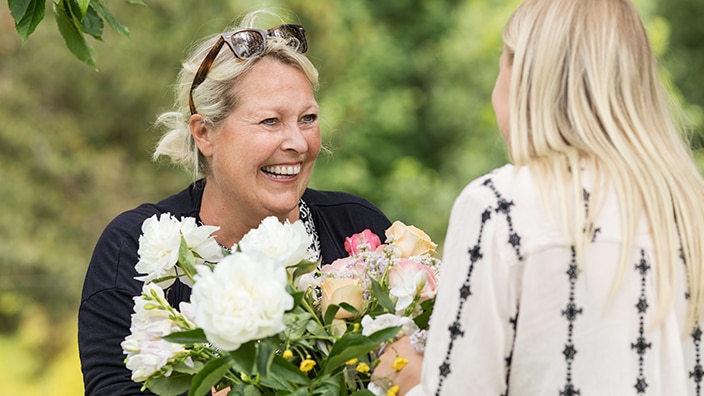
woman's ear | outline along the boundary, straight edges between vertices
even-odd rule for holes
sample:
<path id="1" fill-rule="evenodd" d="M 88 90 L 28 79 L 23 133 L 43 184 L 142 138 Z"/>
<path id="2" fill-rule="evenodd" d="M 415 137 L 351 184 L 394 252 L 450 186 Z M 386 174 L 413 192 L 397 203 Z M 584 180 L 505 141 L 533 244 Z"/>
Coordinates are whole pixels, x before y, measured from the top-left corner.
<path id="1" fill-rule="evenodd" d="M 207 158 L 212 155 L 212 136 L 210 128 L 206 124 L 200 114 L 192 114 L 189 120 L 189 127 L 195 143 L 203 155 Z"/>

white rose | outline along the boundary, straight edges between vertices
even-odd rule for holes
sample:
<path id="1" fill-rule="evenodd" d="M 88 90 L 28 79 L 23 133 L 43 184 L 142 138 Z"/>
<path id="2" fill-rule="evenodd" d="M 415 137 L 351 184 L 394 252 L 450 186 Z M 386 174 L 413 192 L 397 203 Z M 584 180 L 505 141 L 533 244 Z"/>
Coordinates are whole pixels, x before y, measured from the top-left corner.
<path id="1" fill-rule="evenodd" d="M 254 255 L 236 251 L 218 263 L 212 271 L 206 266 L 199 266 L 192 294 L 192 301 L 195 306 L 195 324 L 203 329 L 208 340 L 222 350 L 231 351 L 238 349 L 240 345 L 252 340 L 268 337 L 284 330 L 283 316 L 285 312 L 293 307 L 293 298 L 286 290 L 287 275 L 285 268 L 278 265 L 272 260 L 260 255 Z"/>
<path id="2" fill-rule="evenodd" d="M 155 215 L 145 220 L 142 225 L 142 234 L 139 238 L 139 245 L 138 252 L 139 260 L 135 267 L 138 273 L 147 275 L 134 278 L 147 283 L 157 279 L 169 276 L 176 276 L 176 271 L 175 266 L 178 260 L 179 248 L 181 240 L 180 226 L 180 222 L 173 217 L 168 213 L 163 213 L 159 218 Z M 174 282 L 174 278 L 159 283 L 159 286 L 166 288 Z"/>
<path id="3" fill-rule="evenodd" d="M 306 231 L 303 223 L 299 220 L 292 223 L 287 222 L 281 223 L 275 216 L 271 216 L 264 219 L 258 228 L 250 230 L 241 240 L 237 246 L 244 252 L 252 253 L 257 252 L 273 259 L 285 267 L 297 264 L 305 257 L 312 240 L 310 236 Z"/>
<path id="4" fill-rule="evenodd" d="M 368 336 L 376 332 L 387 328 L 399 326 L 402 327 L 403 334 L 410 335 L 414 333 L 418 328 L 414 321 L 407 317 L 403 317 L 392 314 L 383 314 L 373 318 L 369 315 L 365 315 L 362 319 L 361 323 L 362 327 L 362 333 L 364 336 Z"/>

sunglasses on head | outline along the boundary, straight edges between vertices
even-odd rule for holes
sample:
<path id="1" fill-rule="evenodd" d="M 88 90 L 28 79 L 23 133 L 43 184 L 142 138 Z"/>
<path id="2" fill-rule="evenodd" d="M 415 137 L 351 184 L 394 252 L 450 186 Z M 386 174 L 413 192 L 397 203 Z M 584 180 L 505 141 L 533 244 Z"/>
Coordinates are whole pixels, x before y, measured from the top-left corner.
<path id="1" fill-rule="evenodd" d="M 277 37 L 285 39 L 301 53 L 307 52 L 307 45 L 304 26 L 295 24 L 285 24 L 265 30 L 248 28 L 249 29 L 242 29 L 221 35 L 203 60 L 196 73 L 189 94 L 189 106 L 192 115 L 197 113 L 193 99 L 193 91 L 204 81 L 212 65 L 224 44 L 228 46 L 236 58 L 242 60 L 257 56 L 263 53 L 266 48 L 267 37 Z"/>

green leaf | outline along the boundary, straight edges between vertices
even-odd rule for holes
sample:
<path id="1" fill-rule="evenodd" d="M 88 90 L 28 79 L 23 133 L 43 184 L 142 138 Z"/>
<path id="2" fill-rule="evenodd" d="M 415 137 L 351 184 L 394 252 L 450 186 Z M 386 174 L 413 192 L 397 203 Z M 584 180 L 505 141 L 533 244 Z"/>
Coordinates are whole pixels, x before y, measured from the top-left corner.
<path id="1" fill-rule="evenodd" d="M 175 396 L 180 395 L 189 389 L 192 380 L 194 376 L 189 374 L 174 372 L 172 372 L 170 376 L 147 380 L 145 384 L 151 391 L 162 396 Z"/>
<path id="2" fill-rule="evenodd" d="M 294 389 L 287 384 L 295 384 L 301 386 L 307 386 L 310 384 L 310 380 L 305 373 L 304 373 L 296 366 L 287 360 L 278 355 L 274 355 L 269 370 L 268 377 L 289 389 Z M 264 383 L 264 378 L 262 382 Z"/>
<path id="3" fill-rule="evenodd" d="M 207 343 L 208 341 L 202 329 L 195 329 L 195 330 L 176 332 L 163 337 L 166 340 L 173 343 L 185 344 L 187 345 L 199 343 Z"/>
<path id="4" fill-rule="evenodd" d="M 422 313 L 415 318 L 414 317 L 414 321 L 420 329 L 428 329 L 429 320 L 431 315 L 434 308 L 434 304 L 435 300 L 433 299 L 429 299 L 420 304 L 422 309 Z"/>
<path id="5" fill-rule="evenodd" d="M 337 312 L 340 308 L 339 306 L 334 304 L 330 304 L 326 310 L 326 311 L 324 315 L 324 323 L 327 325 L 331 324 Z"/>
<path id="6" fill-rule="evenodd" d="M 290 339 L 294 340 L 298 339 L 302 337 L 309 322 L 313 315 L 302 310 L 295 310 L 294 312 L 286 313 L 284 316 L 283 320 L 285 327 L 283 334 L 286 339 Z"/>
<path id="7" fill-rule="evenodd" d="M 300 388 L 289 394 L 287 395 L 292 396 L 308 396 L 309 394 L 309 390 L 304 388 Z"/>
<path id="8" fill-rule="evenodd" d="M 45 0 L 8 0 L 8 4 L 12 16 L 15 22 L 15 28 L 20 37 L 22 44 L 24 44 L 28 38 L 35 30 L 39 23 L 44 19 L 45 13 Z"/>
<path id="9" fill-rule="evenodd" d="M 349 396 L 374 396 L 374 394 L 370 391 L 366 389 L 362 390 L 360 390 L 353 393 Z"/>
<path id="10" fill-rule="evenodd" d="M 192 367 L 182 362 L 177 363 L 173 367 L 174 372 L 196 375 L 204 367 L 204 363 L 196 360 L 192 362 L 194 367 Z"/>
<path id="11" fill-rule="evenodd" d="M 359 315 L 359 311 L 353 306 L 347 303 L 343 302 L 342 301 L 339 305 L 341 308 L 355 315 Z"/>
<path id="12" fill-rule="evenodd" d="M 30 0 L 8 0 L 8 5 L 11 14 L 16 23 L 22 19 L 27 11 L 30 5 L 34 1 Z"/>
<path id="13" fill-rule="evenodd" d="M 146 4 L 141 0 L 128 0 L 128 3 L 133 4 L 138 4 L 146 6 Z"/>
<path id="14" fill-rule="evenodd" d="M 296 265 L 296 270 L 294 271 L 293 278 L 294 280 L 303 275 L 307 273 L 309 273 L 313 271 L 318 267 L 318 263 L 316 262 L 306 260 L 302 260 L 301 262 Z"/>
<path id="15" fill-rule="evenodd" d="M 249 375 L 252 373 L 256 359 L 257 350 L 256 349 L 256 341 L 252 341 L 241 345 L 237 350 L 228 353 L 233 361 L 232 366 L 236 371 L 245 373 Z"/>
<path id="16" fill-rule="evenodd" d="M 300 306 L 306 293 L 297 291 L 290 286 L 291 285 L 286 285 L 286 291 L 293 297 L 294 301 L 294 308 L 289 312 L 293 312 L 297 309 L 303 310 Z"/>
<path id="17" fill-rule="evenodd" d="M 232 389 L 228 392 L 227 396 L 261 396 L 262 394 L 260 390 L 255 386 L 251 384 L 238 384 L 230 388 Z"/>
<path id="18" fill-rule="evenodd" d="M 402 327 L 396 326 L 397 327 L 392 327 L 380 330 L 368 336 L 367 337 L 373 342 L 379 344 L 394 339 L 399 333 L 402 329 Z"/>
<path id="19" fill-rule="evenodd" d="M 81 18 L 84 18 L 89 7 L 91 0 L 76 0 L 77 3 L 79 7 L 80 11 Z"/>
<path id="20" fill-rule="evenodd" d="M 329 355 L 324 364 L 322 374 L 329 374 L 340 367 L 345 365 L 348 360 L 368 353 L 379 346 L 383 342 L 395 337 L 401 329 L 400 327 L 393 327 L 378 331 L 369 336 L 364 336 L 358 333 L 350 333 L 346 334 L 334 343 Z"/>
<path id="21" fill-rule="evenodd" d="M 394 313 L 395 311 L 395 306 L 393 302 L 388 295 L 388 293 L 384 291 L 382 287 L 375 279 L 371 278 L 372 286 L 372 291 L 373 295 L 376 300 L 383 308 L 387 310 L 387 312 Z"/>
<path id="22" fill-rule="evenodd" d="M 269 376 L 270 371 L 269 369 L 272 361 L 275 354 L 274 349 L 270 342 L 260 342 L 255 346 L 257 346 L 256 357 L 256 372 L 265 377 Z"/>
<path id="23" fill-rule="evenodd" d="M 91 8 L 94 8 L 97 13 L 106 21 L 111 28 L 119 33 L 124 36 L 129 38 L 129 31 L 127 27 L 118 22 L 116 18 L 112 14 L 105 6 L 98 2 L 91 2 Z"/>
<path id="24" fill-rule="evenodd" d="M 88 34 L 97 39 L 102 41 L 102 34 L 104 26 L 103 20 L 93 8 L 90 8 L 84 16 L 83 18 L 82 25 L 84 33 Z"/>
<path id="25" fill-rule="evenodd" d="M 232 360 L 229 354 L 211 361 L 194 377 L 188 394 L 190 396 L 202 396 L 208 393 L 212 387 L 216 385 L 230 368 L 232 368 Z"/>
<path id="26" fill-rule="evenodd" d="M 82 27 L 83 16 L 81 12 L 80 7 L 76 1 L 77 0 L 53 0 L 57 3 L 60 3 L 67 11 L 67 15 L 72 19 L 74 24 L 78 26 Z"/>
<path id="27" fill-rule="evenodd" d="M 63 3 L 55 4 L 53 8 L 57 24 L 60 32 L 69 50 L 79 59 L 93 68 L 97 70 L 92 50 L 87 44 L 84 37 L 81 33 L 80 29 L 74 24 L 72 19 L 63 6 Z"/>
<path id="28" fill-rule="evenodd" d="M 311 334 L 320 337 L 328 337 L 329 335 L 325 330 L 323 326 L 320 325 L 317 321 L 313 320 L 312 320 L 308 322 L 306 326 L 306 330 Z"/>
<path id="29" fill-rule="evenodd" d="M 189 247 L 183 235 L 181 237 L 181 242 L 179 248 L 178 266 L 186 273 L 189 279 L 193 279 L 193 278 L 197 271 L 195 265 L 196 260 L 194 255 L 192 251 Z"/>

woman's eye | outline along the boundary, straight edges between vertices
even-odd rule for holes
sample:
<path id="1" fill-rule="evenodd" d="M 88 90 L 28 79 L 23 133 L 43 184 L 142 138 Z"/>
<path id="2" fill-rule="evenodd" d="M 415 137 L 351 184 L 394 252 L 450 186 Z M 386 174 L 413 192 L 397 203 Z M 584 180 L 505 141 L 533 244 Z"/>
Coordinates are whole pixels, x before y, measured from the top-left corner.
<path id="1" fill-rule="evenodd" d="M 313 122 L 317 120 L 317 114 L 310 114 L 303 116 L 302 121 L 308 123 L 309 123 Z"/>
<path id="2" fill-rule="evenodd" d="M 270 125 L 274 125 L 276 124 L 278 120 L 275 118 L 268 118 L 261 121 L 261 124 Z"/>

